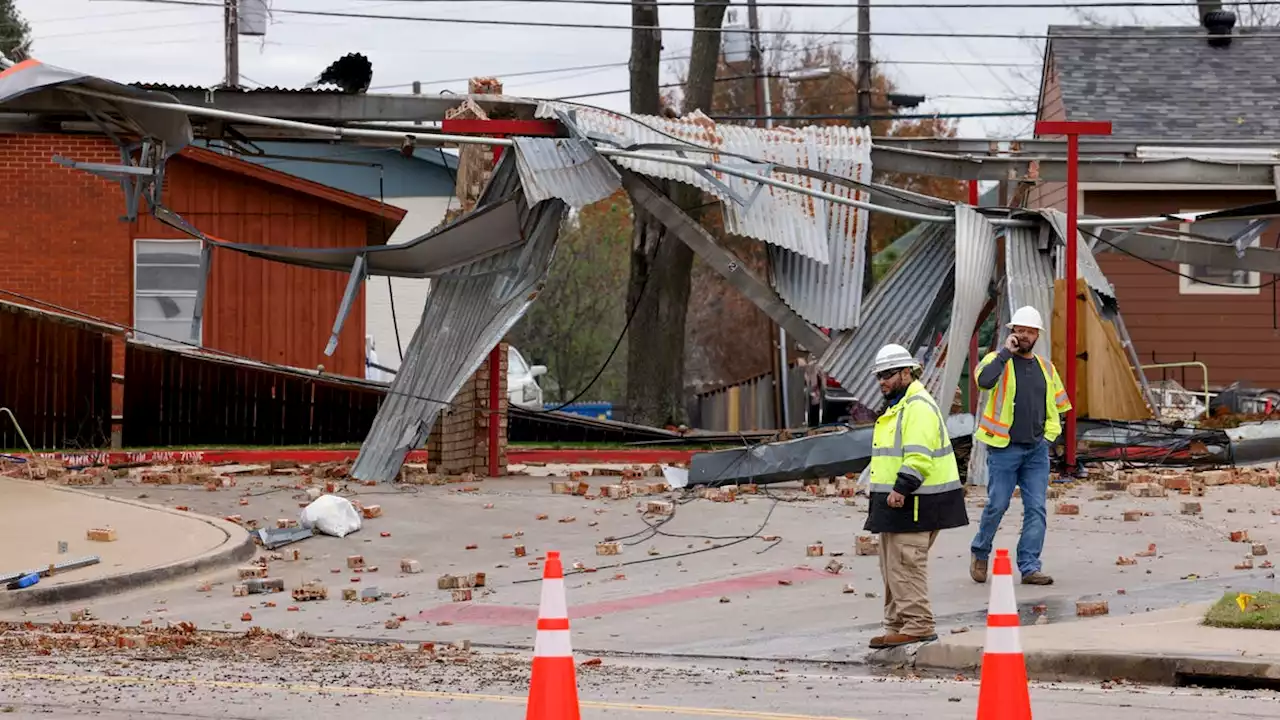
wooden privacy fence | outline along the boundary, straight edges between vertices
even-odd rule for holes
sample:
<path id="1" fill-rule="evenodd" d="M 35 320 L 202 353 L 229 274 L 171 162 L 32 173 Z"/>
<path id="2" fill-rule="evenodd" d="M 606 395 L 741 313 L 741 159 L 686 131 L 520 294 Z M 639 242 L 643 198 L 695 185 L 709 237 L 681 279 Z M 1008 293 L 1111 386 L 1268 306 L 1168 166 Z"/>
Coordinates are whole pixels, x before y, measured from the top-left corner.
<path id="1" fill-rule="evenodd" d="M 14 419 L 0 414 L 0 450 L 25 450 L 24 443 L 14 425 L 14 420 L 21 425 L 27 440 L 36 449 L 84 449 L 104 447 L 109 444 L 111 429 L 111 374 L 113 329 L 73 318 L 0 301 L 0 407 L 8 407 Z"/>
<path id="2" fill-rule="evenodd" d="M 360 444 L 367 434 L 387 388 L 348 380 L 338 381 L 261 365 L 253 362 L 168 349 L 131 341 L 126 348 L 123 439 L 127 447 Z"/>

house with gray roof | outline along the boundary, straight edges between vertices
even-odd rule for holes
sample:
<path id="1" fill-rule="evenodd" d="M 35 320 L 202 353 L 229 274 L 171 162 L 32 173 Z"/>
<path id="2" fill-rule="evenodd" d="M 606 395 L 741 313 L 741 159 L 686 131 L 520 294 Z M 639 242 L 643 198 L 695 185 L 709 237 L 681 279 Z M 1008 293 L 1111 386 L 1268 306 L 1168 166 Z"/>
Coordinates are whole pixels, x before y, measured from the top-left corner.
<path id="1" fill-rule="evenodd" d="M 1206 20 L 1199 27 L 1049 27 L 1036 119 L 1111 121 L 1114 139 L 1133 142 L 1135 155 L 1155 160 L 1191 157 L 1230 164 L 1244 153 L 1269 153 L 1280 161 L 1280 43 L 1274 39 L 1275 28 L 1235 28 L 1233 14 L 1204 6 Z M 1113 285 L 1136 349 L 1143 364 L 1201 362 L 1208 366 L 1208 386 L 1215 390 L 1241 380 L 1263 389 L 1280 390 L 1280 303 L 1272 276 L 1174 263 L 1149 263 L 1111 251 L 1099 253 L 1099 260 Z M 1279 192 L 1276 185 L 1199 184 L 1180 177 L 1165 183 L 1081 183 L 1078 205 L 1082 214 L 1110 217 L 1131 217 L 1232 207 L 1274 200 Z M 1042 183 L 1028 193 L 1028 206 L 1065 208 L 1066 195 L 1063 183 Z M 1196 225 L 1195 234 L 1225 241 L 1244 229 L 1244 221 Z M 1204 384 L 1199 370 L 1159 370 L 1147 373 L 1158 380 L 1162 375 L 1197 390 Z M 1277 223 L 1270 225 L 1254 241 L 1268 247 L 1278 246 Z"/>

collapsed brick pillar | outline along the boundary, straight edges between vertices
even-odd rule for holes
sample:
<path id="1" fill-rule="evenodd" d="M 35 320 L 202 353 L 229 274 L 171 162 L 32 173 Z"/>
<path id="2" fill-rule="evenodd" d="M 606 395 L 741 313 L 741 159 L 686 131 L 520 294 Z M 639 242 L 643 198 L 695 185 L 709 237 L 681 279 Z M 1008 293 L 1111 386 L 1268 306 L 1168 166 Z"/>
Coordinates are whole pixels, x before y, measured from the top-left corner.
<path id="1" fill-rule="evenodd" d="M 466 381 L 453 401 L 453 406 L 440 415 L 429 436 L 427 446 L 429 461 L 434 471 L 448 474 L 473 473 L 484 476 L 489 474 L 489 429 L 491 421 L 498 423 L 498 474 L 505 474 L 507 462 L 508 404 L 507 387 L 507 345 L 499 344 L 497 376 L 498 382 L 499 412 L 495 415 L 490 410 L 490 396 L 491 358 L 487 358 L 476 373 Z M 492 174 L 494 159 L 491 147 L 483 145 L 463 145 L 459 150 L 459 161 L 456 176 L 456 195 L 460 203 L 447 213 L 444 222 L 450 222 L 475 207 Z M 446 112 L 446 119 L 488 120 L 488 116 L 483 109 L 468 99 L 458 107 Z M 473 78 L 468 85 L 470 94 L 502 94 L 502 84 L 494 78 Z"/>

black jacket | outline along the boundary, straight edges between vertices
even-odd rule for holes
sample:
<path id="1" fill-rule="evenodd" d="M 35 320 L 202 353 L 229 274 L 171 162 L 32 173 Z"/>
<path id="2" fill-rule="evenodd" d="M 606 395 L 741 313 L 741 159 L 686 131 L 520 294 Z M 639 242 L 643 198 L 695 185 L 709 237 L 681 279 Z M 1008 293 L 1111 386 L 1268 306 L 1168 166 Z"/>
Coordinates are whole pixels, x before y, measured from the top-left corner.
<path id="1" fill-rule="evenodd" d="M 868 517 L 864 529 L 873 533 L 916 532 L 940 530 L 966 526 L 969 522 L 965 502 L 965 491 L 963 487 L 943 493 L 927 495 L 907 495 L 905 505 L 900 508 L 892 508 L 887 504 L 888 492 L 871 492 Z M 917 500 L 919 504 L 918 522 L 915 510 Z"/>

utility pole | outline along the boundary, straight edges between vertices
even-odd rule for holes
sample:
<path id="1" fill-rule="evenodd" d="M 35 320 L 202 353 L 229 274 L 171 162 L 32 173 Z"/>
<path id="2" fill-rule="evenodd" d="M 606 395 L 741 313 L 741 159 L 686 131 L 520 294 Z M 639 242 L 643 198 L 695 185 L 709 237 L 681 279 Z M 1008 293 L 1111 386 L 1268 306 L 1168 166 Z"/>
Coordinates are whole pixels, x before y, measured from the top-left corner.
<path id="1" fill-rule="evenodd" d="M 771 320 L 768 324 L 772 372 L 774 377 L 774 421 L 777 429 L 790 429 L 789 396 L 787 341 L 785 330 Z M 760 39 L 758 10 L 755 0 L 747 0 L 748 12 L 748 26 L 750 31 L 750 52 L 749 56 L 754 85 L 757 114 L 763 118 L 757 123 L 766 129 L 772 127 L 772 105 L 769 78 L 765 77 L 765 68 Z"/>
<path id="2" fill-rule="evenodd" d="M 239 86 L 240 75 L 239 64 L 239 21 L 238 0 L 224 0 L 225 64 L 225 86 L 229 88 L 235 88 Z"/>
<path id="3" fill-rule="evenodd" d="M 870 0 L 858 0 L 858 34 L 856 48 L 856 110 L 860 123 L 870 126 L 872 113 L 872 84 L 871 27 L 871 13 Z M 870 294 L 874 280 L 872 239 L 869 231 L 867 236 L 862 293 L 864 299 Z"/>

